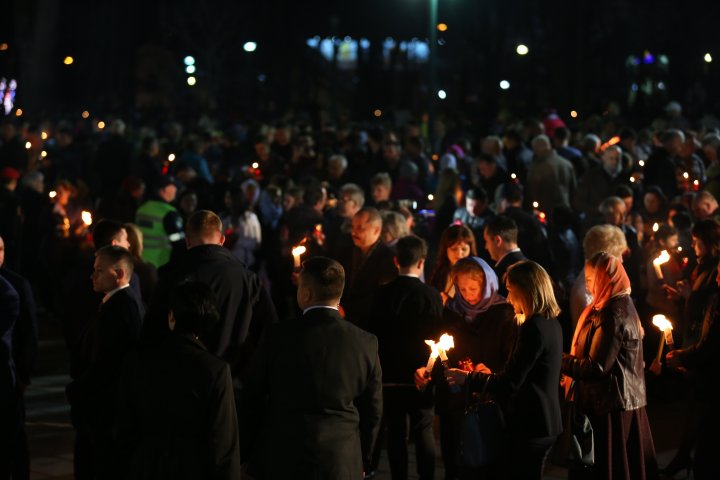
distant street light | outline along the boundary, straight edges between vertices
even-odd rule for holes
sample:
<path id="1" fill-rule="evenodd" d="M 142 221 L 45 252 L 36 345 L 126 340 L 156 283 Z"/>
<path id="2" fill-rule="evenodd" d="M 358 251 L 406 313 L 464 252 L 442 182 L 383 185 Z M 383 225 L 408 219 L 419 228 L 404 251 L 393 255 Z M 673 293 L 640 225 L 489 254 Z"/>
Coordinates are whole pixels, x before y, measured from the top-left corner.
<path id="1" fill-rule="evenodd" d="M 256 51 L 257 47 L 257 43 L 252 41 L 247 41 L 243 46 L 243 50 L 250 53 Z"/>
<path id="2" fill-rule="evenodd" d="M 197 80 L 196 79 L 194 76 L 191 76 L 187 78 L 187 84 L 190 86 L 192 86 L 196 85 Z"/>
<path id="3" fill-rule="evenodd" d="M 528 54 L 529 53 L 529 49 L 526 45 L 522 44 L 519 44 L 516 49 L 516 53 L 519 55 L 523 56 Z"/>
<path id="4" fill-rule="evenodd" d="M 711 63 L 713 59 L 710 53 L 706 53 L 704 56 L 704 61 L 707 63 Z"/>
<path id="5" fill-rule="evenodd" d="M 190 56 L 186 56 L 184 59 L 184 63 L 186 66 L 190 66 L 195 64 L 195 60 L 194 57 Z"/>
<path id="6" fill-rule="evenodd" d="M 510 82 L 506 80 L 501 80 L 503 81 L 500 81 L 499 85 L 502 90 L 508 90 L 510 87 Z"/>
<path id="7" fill-rule="evenodd" d="M 70 65 L 74 63 L 74 58 L 71 56 L 66 56 L 63 61 L 64 64 L 66 65 Z"/>
<path id="8" fill-rule="evenodd" d="M 446 99 L 447 95 L 445 91 L 443 90 L 439 90 L 437 94 L 439 99 L 443 100 Z"/>
<path id="9" fill-rule="evenodd" d="M 448 28 L 447 24 L 443 23 L 441 23 L 437 25 L 437 30 L 441 32 L 444 32 L 448 30 Z"/>

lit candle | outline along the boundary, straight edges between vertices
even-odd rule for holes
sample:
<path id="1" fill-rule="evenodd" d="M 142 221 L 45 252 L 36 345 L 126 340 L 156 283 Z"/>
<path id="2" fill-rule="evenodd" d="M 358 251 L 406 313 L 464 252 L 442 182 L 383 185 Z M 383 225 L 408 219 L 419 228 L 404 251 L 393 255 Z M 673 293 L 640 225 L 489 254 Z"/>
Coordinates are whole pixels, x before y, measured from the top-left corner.
<path id="1" fill-rule="evenodd" d="M 446 368 L 448 359 L 447 355 L 447 351 L 454 348 L 454 338 L 446 333 L 444 333 L 440 338 L 438 343 L 439 355 L 442 362 Z"/>
<path id="2" fill-rule="evenodd" d="M 662 271 L 661 266 L 669 261 L 670 257 L 669 253 L 665 250 L 663 250 L 658 257 L 653 260 L 653 266 L 657 275 L 658 279 L 662 281 L 664 279 Z"/>
<path id="3" fill-rule="evenodd" d="M 434 340 L 425 340 L 425 343 L 431 348 L 431 352 L 426 366 L 425 377 L 429 378 L 430 374 L 434 367 L 435 362 L 439 355 L 439 350 L 437 345 Z"/>
<path id="4" fill-rule="evenodd" d="M 672 331 L 673 327 L 670 321 L 663 315 L 654 315 L 652 322 L 662 333 L 658 350 L 656 357 L 656 361 L 660 362 L 662 356 L 664 345 L 667 344 L 670 349 L 673 349 L 674 344 L 674 340 L 672 336 Z"/>
<path id="5" fill-rule="evenodd" d="M 532 205 L 534 209 L 538 209 L 539 207 L 539 203 L 536 201 L 534 201 Z"/>
<path id="6" fill-rule="evenodd" d="M 87 211 L 82 211 L 81 216 L 83 222 L 86 226 L 90 226 L 92 223 L 92 216 L 91 212 Z"/>
<path id="7" fill-rule="evenodd" d="M 645 161 L 643 160 L 639 160 L 639 162 L 638 162 L 640 167 L 644 167 L 645 165 Z"/>
<path id="8" fill-rule="evenodd" d="M 301 265 L 300 256 L 306 252 L 306 247 L 302 245 L 298 245 L 300 246 L 297 246 L 292 249 L 292 253 L 294 260 L 294 267 L 295 269 L 299 269 Z"/>
<path id="9" fill-rule="evenodd" d="M 57 192 L 53 190 L 54 191 L 50 191 L 49 194 L 48 193 L 50 199 L 54 199 L 57 195 Z"/>
<path id="10" fill-rule="evenodd" d="M 659 225 L 657 222 L 653 224 L 652 229 L 654 233 L 658 231 L 659 229 Z"/>

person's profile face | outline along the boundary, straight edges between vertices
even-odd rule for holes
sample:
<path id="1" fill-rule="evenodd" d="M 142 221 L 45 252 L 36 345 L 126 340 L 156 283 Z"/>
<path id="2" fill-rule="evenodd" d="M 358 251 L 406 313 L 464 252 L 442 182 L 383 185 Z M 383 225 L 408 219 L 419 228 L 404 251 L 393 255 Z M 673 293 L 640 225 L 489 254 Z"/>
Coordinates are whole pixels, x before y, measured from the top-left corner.
<path id="1" fill-rule="evenodd" d="M 513 307 L 516 314 L 524 314 L 524 308 L 519 293 L 513 285 L 508 281 L 506 281 L 507 296 L 507 300 Z"/>
<path id="2" fill-rule="evenodd" d="M 96 292 L 107 293 L 113 290 L 119 286 L 118 272 L 114 265 L 107 259 L 102 256 L 95 257 L 93 273 L 91 277 L 93 285 L 93 290 Z"/>
<path id="3" fill-rule="evenodd" d="M 590 265 L 586 264 L 584 270 L 585 279 L 586 285 L 586 289 L 589 294 L 594 296 L 595 292 L 594 291 L 594 278 L 595 268 Z"/>
<path id="4" fill-rule="evenodd" d="M 374 223 L 369 221 L 368 215 L 365 213 L 353 216 L 352 223 L 352 229 L 351 233 L 353 242 L 358 248 L 364 249 L 373 245 L 379 238 L 382 229 Z"/>

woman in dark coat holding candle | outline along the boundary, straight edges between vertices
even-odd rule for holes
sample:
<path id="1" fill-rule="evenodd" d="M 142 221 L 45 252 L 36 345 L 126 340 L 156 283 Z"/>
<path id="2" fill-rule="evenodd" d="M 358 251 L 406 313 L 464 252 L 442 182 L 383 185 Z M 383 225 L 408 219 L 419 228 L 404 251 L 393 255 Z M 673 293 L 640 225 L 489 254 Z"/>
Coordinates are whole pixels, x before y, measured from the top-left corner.
<path id="1" fill-rule="evenodd" d="M 538 263 L 523 260 L 510 268 L 507 275 L 508 299 L 514 308 L 520 325 L 512 356 L 506 367 L 497 374 L 485 369 L 468 372 L 457 369 L 449 369 L 446 376 L 450 384 L 464 385 L 471 392 L 484 390 L 498 399 L 506 411 L 511 443 L 506 471 L 511 479 L 541 480 L 545 460 L 562 427 L 558 390 L 562 352 L 562 330 L 556 318 L 560 310 L 555 299 L 551 281 L 547 273 Z"/>
<path id="2" fill-rule="evenodd" d="M 562 372 L 576 382 L 575 397 L 577 408 L 588 416 L 593 429 L 595 452 L 595 464 L 591 467 L 571 469 L 569 479 L 641 480 L 657 478 L 658 472 L 652 435 L 645 410 L 646 400 L 641 327 L 638 315 L 630 296 L 631 290 L 630 282 L 620 260 L 604 252 L 598 252 L 586 262 L 585 271 L 586 285 L 593 298 L 592 303 L 581 313 L 572 341 L 570 354 L 563 354 Z"/>
<path id="3" fill-rule="evenodd" d="M 453 266 L 451 274 L 456 293 L 454 297 L 448 300 L 443 311 L 442 330 L 454 337 L 454 348 L 448 351 L 448 365 L 469 371 L 486 366 L 498 371 L 504 367 L 510 356 L 518 330 L 512 306 L 498 293 L 498 278 L 492 268 L 483 260 L 477 257 L 468 257 L 460 260 Z M 440 417 L 440 428 L 441 448 L 447 479 L 462 478 L 476 478 L 479 473 L 460 468 L 459 461 L 461 424 L 468 395 L 452 391 L 445 379 L 441 362 L 437 361 L 432 373 L 432 380 L 436 387 L 436 410 Z M 415 379 L 417 387 L 424 388 L 428 381 L 425 377 L 425 366 L 416 371 Z"/>

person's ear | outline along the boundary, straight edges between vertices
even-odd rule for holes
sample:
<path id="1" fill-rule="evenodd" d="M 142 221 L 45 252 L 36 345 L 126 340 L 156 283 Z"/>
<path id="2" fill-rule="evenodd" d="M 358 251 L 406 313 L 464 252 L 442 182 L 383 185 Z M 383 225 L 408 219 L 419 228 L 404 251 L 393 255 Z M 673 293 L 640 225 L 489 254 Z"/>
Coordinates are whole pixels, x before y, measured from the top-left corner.
<path id="1" fill-rule="evenodd" d="M 400 265 L 396 256 L 393 257 L 393 262 L 396 267 L 399 271 L 400 268 Z"/>
<path id="2" fill-rule="evenodd" d="M 426 259 L 425 258 L 421 258 L 418 262 L 417 264 L 417 268 L 420 270 L 424 270 L 424 267 Z"/>
<path id="3" fill-rule="evenodd" d="M 174 313 L 171 309 L 168 314 L 168 326 L 170 331 L 174 331 L 176 324 L 176 320 L 174 314 Z"/>
<path id="4" fill-rule="evenodd" d="M 226 238 L 224 235 L 225 234 L 221 234 L 220 238 L 219 245 L 224 245 Z"/>

